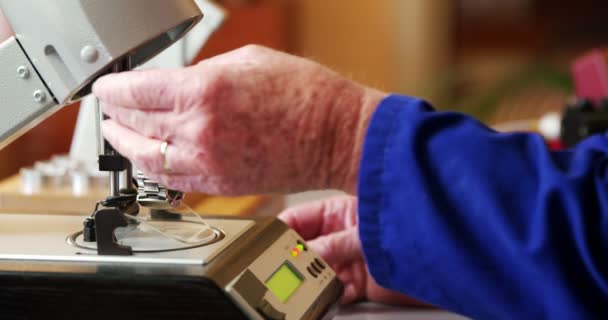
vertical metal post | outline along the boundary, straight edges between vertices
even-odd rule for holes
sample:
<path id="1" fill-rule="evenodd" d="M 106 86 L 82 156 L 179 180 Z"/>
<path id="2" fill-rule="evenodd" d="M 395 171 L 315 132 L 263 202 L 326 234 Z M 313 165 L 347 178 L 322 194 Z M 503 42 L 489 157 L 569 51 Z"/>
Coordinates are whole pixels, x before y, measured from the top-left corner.
<path id="1" fill-rule="evenodd" d="M 133 171 L 131 163 L 117 152 L 108 141 L 104 139 L 100 136 L 98 141 L 102 141 L 102 146 L 99 159 L 100 159 L 100 170 L 109 172 L 109 181 L 110 197 L 116 197 L 128 194 L 130 195 L 138 193 L 132 184 L 133 176 Z M 113 66 L 111 71 L 116 73 L 133 69 L 132 68 L 132 62 L 130 58 L 126 58 L 118 62 Z M 99 102 L 97 99 L 98 117 L 97 121 L 100 125 L 103 120 L 107 119 L 99 106 Z"/>
<path id="2" fill-rule="evenodd" d="M 135 193 L 138 191 L 133 188 L 133 167 L 131 162 L 127 160 L 127 169 L 123 172 L 124 176 L 122 180 L 124 184 L 121 186 L 121 190 L 126 193 Z M 125 71 L 132 70 L 133 67 L 131 57 L 129 56 L 124 60 L 124 64 L 121 71 Z"/>
<path id="3" fill-rule="evenodd" d="M 120 171 L 110 171 L 109 180 L 110 178 L 110 196 L 115 197 L 120 196 Z M 105 154 L 111 156 L 117 156 L 118 154 L 112 146 L 105 140 Z M 117 73 L 123 71 L 123 66 L 121 62 L 117 62 L 112 68 L 112 72 Z M 107 116 L 104 115 L 104 119 L 107 119 Z"/>

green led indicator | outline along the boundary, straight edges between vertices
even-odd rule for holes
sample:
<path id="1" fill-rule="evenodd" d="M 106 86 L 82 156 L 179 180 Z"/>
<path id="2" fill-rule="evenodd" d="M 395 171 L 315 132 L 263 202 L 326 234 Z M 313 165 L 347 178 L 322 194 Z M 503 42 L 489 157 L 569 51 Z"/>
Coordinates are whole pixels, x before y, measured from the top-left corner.
<path id="1" fill-rule="evenodd" d="M 300 251 L 304 251 L 304 246 L 302 244 L 298 244 L 297 247 Z"/>
<path id="2" fill-rule="evenodd" d="M 293 270 L 291 266 L 287 263 L 284 263 L 265 283 L 268 289 L 283 303 L 287 302 L 288 300 L 296 290 L 302 283 L 302 277 L 297 271 Z"/>

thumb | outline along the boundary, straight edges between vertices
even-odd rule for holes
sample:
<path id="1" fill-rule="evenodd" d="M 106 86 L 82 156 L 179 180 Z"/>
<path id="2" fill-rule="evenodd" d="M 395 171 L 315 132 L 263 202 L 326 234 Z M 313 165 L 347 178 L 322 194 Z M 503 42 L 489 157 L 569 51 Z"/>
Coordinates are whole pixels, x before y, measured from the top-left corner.
<path id="1" fill-rule="evenodd" d="M 325 261 L 331 265 L 346 263 L 362 258 L 362 252 L 357 227 L 353 227 L 345 230 L 325 235 L 308 242 L 308 246 L 320 255 Z"/>

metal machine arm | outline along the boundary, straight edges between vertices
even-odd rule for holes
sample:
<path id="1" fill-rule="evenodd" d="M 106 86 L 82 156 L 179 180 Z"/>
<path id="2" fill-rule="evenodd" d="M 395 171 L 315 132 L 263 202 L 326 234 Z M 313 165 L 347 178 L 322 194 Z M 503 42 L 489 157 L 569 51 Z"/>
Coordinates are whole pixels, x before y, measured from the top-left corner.
<path id="1" fill-rule="evenodd" d="M 128 58 L 134 68 L 147 61 L 179 39 L 203 17 L 194 0 L 60 0 L 56 1 L 38 0 L 0 0 L 0 6 L 16 35 L 0 46 L 0 98 L 0 149 L 60 107 L 78 100 L 90 93 L 92 84 L 97 78 L 112 71 L 116 65 L 123 65 Z"/>

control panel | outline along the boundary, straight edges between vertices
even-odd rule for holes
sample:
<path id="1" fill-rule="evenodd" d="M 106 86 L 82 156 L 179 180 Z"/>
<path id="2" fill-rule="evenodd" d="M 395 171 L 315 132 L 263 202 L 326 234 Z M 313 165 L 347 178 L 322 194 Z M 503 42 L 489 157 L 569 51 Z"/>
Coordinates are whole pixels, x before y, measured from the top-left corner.
<path id="1" fill-rule="evenodd" d="M 317 254 L 310 250 L 297 233 L 292 230 L 288 230 L 244 271 L 237 279 L 229 284 L 226 290 L 248 316 L 252 318 L 265 319 L 301 319 L 310 308 L 326 304 L 319 300 L 323 293 L 336 277 L 335 273 Z"/>

